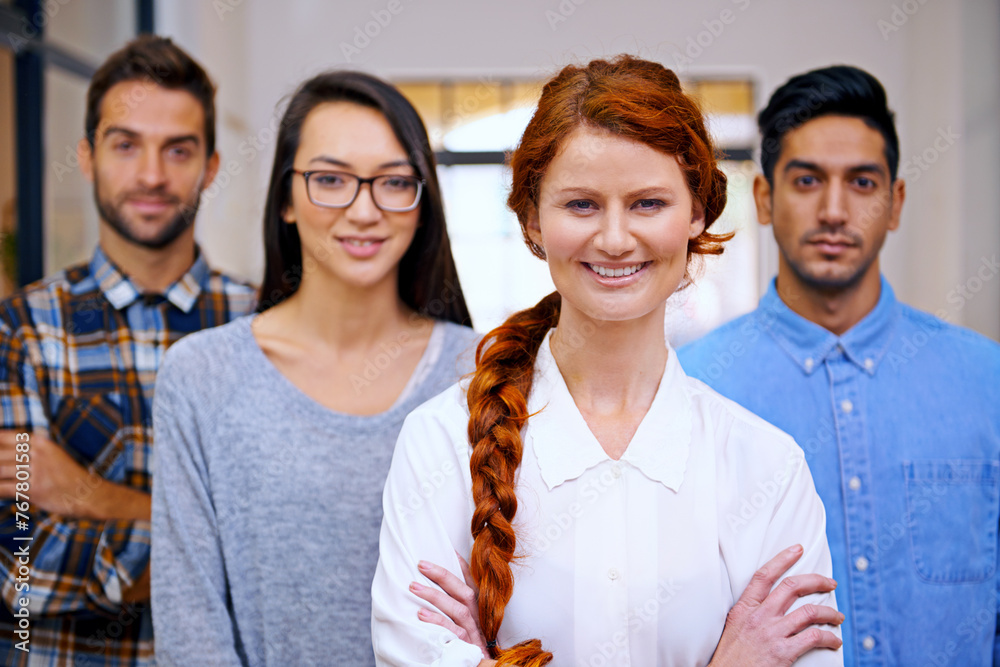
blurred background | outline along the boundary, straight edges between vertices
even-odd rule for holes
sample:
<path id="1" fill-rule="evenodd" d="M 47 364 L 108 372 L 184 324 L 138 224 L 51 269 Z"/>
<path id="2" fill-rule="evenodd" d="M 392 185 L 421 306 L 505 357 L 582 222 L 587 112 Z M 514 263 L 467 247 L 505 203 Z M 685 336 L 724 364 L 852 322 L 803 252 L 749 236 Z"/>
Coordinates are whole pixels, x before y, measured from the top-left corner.
<path id="1" fill-rule="evenodd" d="M 218 143 L 223 169 L 204 195 L 196 234 L 213 266 L 256 282 L 263 273 L 261 214 L 282 101 L 302 80 L 327 68 L 358 68 L 394 81 L 420 110 L 437 149 L 453 248 L 477 330 L 485 331 L 553 289 L 546 267 L 524 248 L 515 218 L 503 207 L 509 185 L 503 154 L 515 145 L 543 83 L 563 65 L 628 52 L 674 68 L 706 109 L 730 179 L 729 205 L 719 227 L 738 230 L 724 256 L 704 261 L 694 286 L 672 298 L 666 327 L 673 343 L 682 343 L 754 307 L 776 268 L 776 250 L 769 228 L 757 226 L 751 196 L 757 146 L 755 114 L 775 88 L 797 72 L 837 63 L 861 66 L 883 81 L 896 114 L 901 143 L 900 173 L 909 182 L 901 229 L 888 238 L 882 266 L 901 300 L 1000 340 L 1000 0 L 703 0 L 695 2 L 652 0 L 285 0 L 0 0 L 0 298 L 17 286 L 89 258 L 97 238 L 97 219 L 89 186 L 78 172 L 74 147 L 82 134 L 87 81 L 99 62 L 140 31 L 170 36 L 204 65 L 218 85 Z"/>

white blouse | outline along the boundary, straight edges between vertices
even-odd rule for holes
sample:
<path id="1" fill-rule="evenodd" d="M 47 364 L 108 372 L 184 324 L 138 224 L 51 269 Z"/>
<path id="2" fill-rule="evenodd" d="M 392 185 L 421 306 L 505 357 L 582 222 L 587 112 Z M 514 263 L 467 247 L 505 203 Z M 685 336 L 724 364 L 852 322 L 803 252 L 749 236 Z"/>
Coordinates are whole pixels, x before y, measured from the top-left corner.
<path id="1" fill-rule="evenodd" d="M 516 491 L 519 502 L 514 523 L 520 557 L 513 562 L 515 585 L 497 641 L 504 647 L 535 637 L 555 656 L 553 664 L 579 667 L 676 665 L 686 667 L 707 664 L 717 645 L 729 610 L 747 586 L 756 569 L 787 547 L 801 543 L 805 553 L 789 572 L 831 574 L 831 558 L 825 535 L 825 513 L 800 449 L 789 436 L 684 373 L 672 349 L 652 405 L 620 460 L 610 459 L 585 423 L 554 361 L 547 336 L 538 355 Z M 473 543 L 470 526 L 473 509 L 467 431 L 469 415 L 464 383 L 452 387 L 408 415 L 398 441 L 384 493 L 379 562 L 373 584 L 373 641 L 377 665 L 471 666 L 479 663 L 482 653 L 441 627 L 419 621 L 417 611 L 428 605 L 407 590 L 411 581 L 430 583 L 417 569 L 418 560 L 433 561 L 461 577 L 456 551 L 468 561 Z M 798 665 L 843 665 L 842 652 L 819 649 L 804 655 Z M 836 607 L 833 593 L 803 597 L 792 608 L 811 603 Z"/>

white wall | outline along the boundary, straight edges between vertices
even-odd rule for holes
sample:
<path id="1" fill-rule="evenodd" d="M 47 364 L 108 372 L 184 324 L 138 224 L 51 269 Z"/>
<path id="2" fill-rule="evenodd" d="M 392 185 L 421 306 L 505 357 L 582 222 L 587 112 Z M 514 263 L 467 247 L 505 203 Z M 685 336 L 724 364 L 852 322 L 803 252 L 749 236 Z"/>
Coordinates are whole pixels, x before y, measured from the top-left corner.
<path id="1" fill-rule="evenodd" d="M 996 0 L 783 0 L 705 0 L 698 2 L 583 0 L 381 0 L 265 2 L 261 0 L 177 0 L 158 3 L 158 29 L 191 50 L 219 81 L 223 160 L 236 157 L 239 172 L 205 209 L 200 224 L 205 249 L 216 264 L 250 277 L 261 273 L 260 214 L 274 143 L 269 128 L 278 100 L 304 78 L 329 67 L 357 67 L 391 78 L 508 75 L 548 77 L 564 64 L 627 51 L 677 67 L 683 73 L 743 73 L 757 80 L 759 104 L 790 75 L 837 62 L 857 65 L 881 78 L 897 115 L 903 161 L 927 151 L 934 160 L 910 186 L 901 229 L 891 238 L 883 255 L 884 268 L 901 299 L 1000 339 L 1000 280 L 992 261 L 1000 252 L 1000 88 L 1000 3 Z M 933 147 L 937 136 L 950 132 L 960 138 L 941 152 Z M 251 157 L 251 137 L 267 146 Z M 360 38 L 366 27 L 375 37 Z"/>

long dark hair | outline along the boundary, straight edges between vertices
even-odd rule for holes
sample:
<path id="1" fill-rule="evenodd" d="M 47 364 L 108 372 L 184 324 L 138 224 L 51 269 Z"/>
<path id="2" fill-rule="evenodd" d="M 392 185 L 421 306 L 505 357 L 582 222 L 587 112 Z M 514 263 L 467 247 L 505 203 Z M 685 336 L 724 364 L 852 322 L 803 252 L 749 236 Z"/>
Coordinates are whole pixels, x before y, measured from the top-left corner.
<path id="1" fill-rule="evenodd" d="M 352 102 L 381 112 L 406 152 L 413 167 L 425 183 L 420 206 L 419 222 L 413 241 L 400 261 L 398 289 L 400 297 L 407 306 L 421 314 L 470 326 L 471 318 L 465 302 L 451 250 L 434 158 L 425 127 L 416 110 L 395 87 L 373 76 L 353 71 L 329 71 L 305 81 L 291 97 L 280 124 L 275 155 L 264 212 L 265 274 L 259 297 L 257 312 L 263 312 L 288 298 L 298 289 L 302 275 L 302 248 L 297 226 L 284 221 L 283 214 L 291 200 L 291 168 L 300 143 L 302 126 L 309 113 L 320 104 L 339 101 Z"/>

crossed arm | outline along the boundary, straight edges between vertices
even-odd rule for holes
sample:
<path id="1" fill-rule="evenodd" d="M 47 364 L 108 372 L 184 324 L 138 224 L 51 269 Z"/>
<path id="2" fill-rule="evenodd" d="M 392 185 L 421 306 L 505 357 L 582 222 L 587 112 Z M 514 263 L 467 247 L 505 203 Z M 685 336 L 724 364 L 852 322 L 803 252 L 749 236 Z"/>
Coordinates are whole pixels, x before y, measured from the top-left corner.
<path id="1" fill-rule="evenodd" d="M 125 602 L 137 602 L 149 599 L 149 523 L 151 503 L 149 494 L 108 480 L 77 462 L 49 433 L 49 422 L 40 387 L 44 376 L 33 364 L 25 343 L 0 321 L 0 404 L 3 408 L 0 418 L 0 527 L 5 535 L 26 534 L 26 529 L 15 521 L 15 500 L 26 497 L 32 548 L 30 601 L 34 613 L 41 615 L 100 609 L 114 613 Z M 8 549 L 0 549 L 0 570 L 6 579 L 12 577 L 15 561 Z M 13 586 L 5 586 L 4 602 L 12 609 L 20 596 Z"/>
<path id="2" fill-rule="evenodd" d="M 744 592 L 728 614 L 724 631 L 709 667 L 788 667 L 806 652 L 816 648 L 838 649 L 843 642 L 833 633 L 813 626 L 826 624 L 839 625 L 844 618 L 842 613 L 829 607 L 807 604 L 785 615 L 799 597 L 833 591 L 837 584 L 831 579 L 818 574 L 803 574 L 781 579 L 782 575 L 802 557 L 802 546 L 796 545 L 780 553 L 759 569 Z M 477 605 L 478 593 L 467 562 L 459 556 L 462 567 L 463 580 L 446 569 L 424 561 L 418 564 L 419 571 L 440 588 L 430 587 L 412 581 L 409 590 L 432 606 L 418 611 L 419 620 L 444 627 L 464 642 L 478 646 L 485 656 L 479 667 L 496 665 L 489 657 L 485 640 L 479 627 Z"/>

